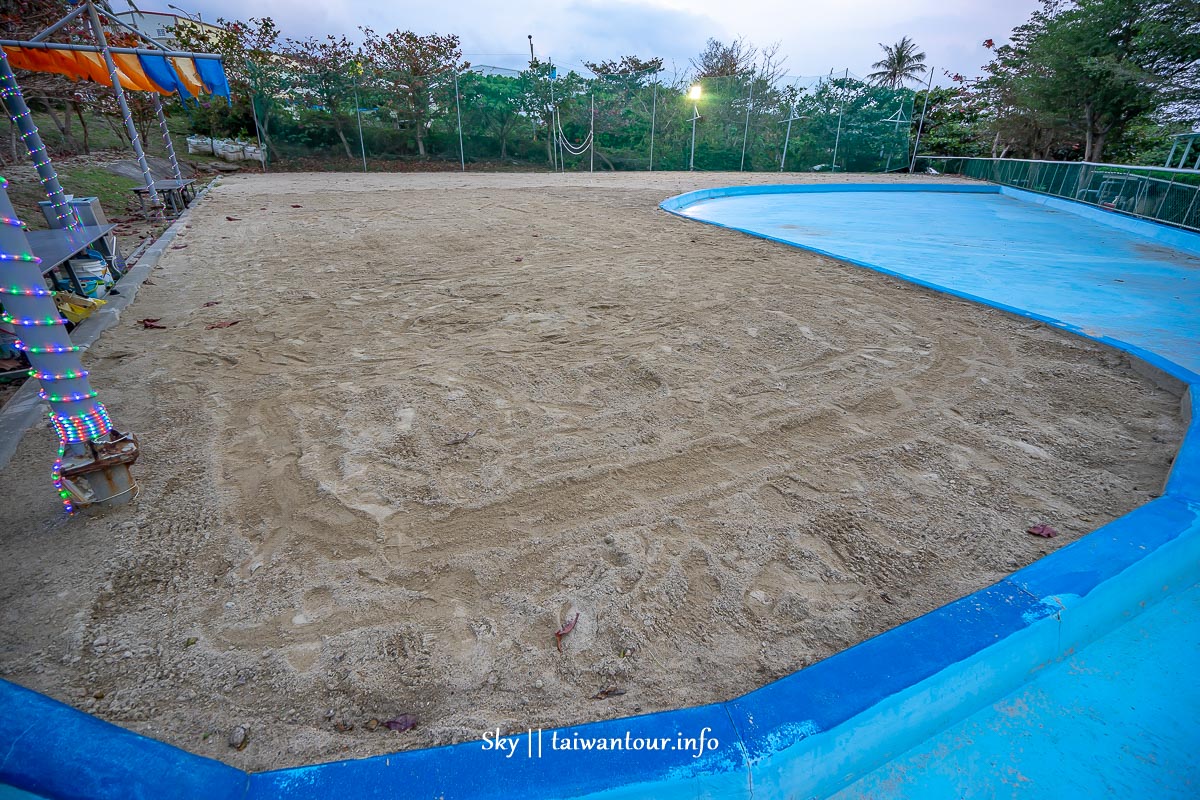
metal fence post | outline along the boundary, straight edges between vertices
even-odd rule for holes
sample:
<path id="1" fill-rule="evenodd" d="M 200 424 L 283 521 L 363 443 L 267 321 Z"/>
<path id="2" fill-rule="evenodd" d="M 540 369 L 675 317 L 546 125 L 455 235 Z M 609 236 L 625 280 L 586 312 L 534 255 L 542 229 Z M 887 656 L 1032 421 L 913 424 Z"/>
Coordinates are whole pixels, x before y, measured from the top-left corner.
<path id="1" fill-rule="evenodd" d="M 456 69 L 454 72 L 454 83 L 458 133 L 460 148 L 460 158 L 461 170 L 465 173 L 465 151 L 463 141 L 463 137 L 459 88 Z"/>

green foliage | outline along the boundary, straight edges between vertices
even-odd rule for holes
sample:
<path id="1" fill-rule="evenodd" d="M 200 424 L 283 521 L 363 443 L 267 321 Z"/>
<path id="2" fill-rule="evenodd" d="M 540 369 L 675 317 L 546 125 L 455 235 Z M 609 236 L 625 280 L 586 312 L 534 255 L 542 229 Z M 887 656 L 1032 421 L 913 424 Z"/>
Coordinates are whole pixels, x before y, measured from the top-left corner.
<path id="1" fill-rule="evenodd" d="M 370 80 L 383 91 L 383 103 L 399 123 L 411 130 L 420 156 L 426 156 L 426 141 L 431 118 L 438 105 L 437 100 L 452 82 L 454 73 L 469 65 L 461 61 L 462 55 L 458 36 L 431 34 L 422 36 L 409 31 L 394 31 L 380 35 L 369 28 L 363 28 L 364 38 L 363 53 L 368 63 Z"/>
<path id="2" fill-rule="evenodd" d="M 291 71 L 289 61 L 281 56 L 281 33 L 270 17 L 237 21 L 218 19 L 216 27 L 191 25 L 174 27 L 173 32 L 180 49 L 221 54 L 232 97 L 232 106 L 217 98 L 198 98 L 199 109 L 194 112 L 198 131 L 213 136 L 249 136 L 257 130 L 270 154 L 277 157 L 278 151 L 273 132 L 278 101 L 284 90 L 291 87 Z"/>
<path id="3" fill-rule="evenodd" d="M 1011 43 L 998 49 L 978 87 L 993 115 L 995 129 L 1011 154 L 1045 157 L 1082 146 L 1082 158 L 1093 161 L 1103 160 L 1108 140 L 1121 137 L 1138 118 L 1182 112 L 1195 118 L 1195 103 L 1200 94 L 1200 5 L 1193 0 L 1077 0 L 1071 3 L 1044 0 L 1044 7 L 1014 31 Z"/>

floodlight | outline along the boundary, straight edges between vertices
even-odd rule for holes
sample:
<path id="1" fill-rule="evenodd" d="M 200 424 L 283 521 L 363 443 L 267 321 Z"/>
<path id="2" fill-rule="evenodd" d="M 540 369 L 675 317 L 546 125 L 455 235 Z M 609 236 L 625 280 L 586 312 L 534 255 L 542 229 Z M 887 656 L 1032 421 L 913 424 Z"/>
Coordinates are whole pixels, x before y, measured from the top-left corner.
<path id="1" fill-rule="evenodd" d="M 696 101 L 701 98 L 702 90 L 701 85 L 697 84 L 691 87 L 688 94 L 689 99 Z"/>

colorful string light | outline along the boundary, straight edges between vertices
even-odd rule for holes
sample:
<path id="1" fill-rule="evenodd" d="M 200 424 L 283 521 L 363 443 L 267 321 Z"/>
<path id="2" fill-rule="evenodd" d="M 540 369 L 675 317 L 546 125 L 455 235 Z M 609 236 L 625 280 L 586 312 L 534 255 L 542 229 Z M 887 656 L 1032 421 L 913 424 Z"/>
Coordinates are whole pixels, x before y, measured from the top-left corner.
<path id="1" fill-rule="evenodd" d="M 56 345 L 52 345 L 44 347 L 29 346 L 23 340 L 15 339 L 14 346 L 17 350 L 31 354 L 37 355 L 58 354 L 73 352 L 78 352 L 83 348 L 73 345 L 68 346 Z"/>
<path id="2" fill-rule="evenodd" d="M 35 369 L 31 369 L 28 373 L 28 377 L 36 379 L 43 382 L 49 381 L 51 382 L 55 381 L 81 379 L 88 377 L 90 373 L 88 370 L 71 371 L 61 374 L 53 374 L 45 372 L 41 372 Z"/>
<path id="3" fill-rule="evenodd" d="M 0 265 L 12 264 L 13 277 L 27 276 L 32 285 L 24 286 L 18 283 L 0 287 L 0 295 L 16 298 L 36 298 L 31 302 L 33 315 L 17 316 L 9 308 L 0 313 L 0 322 L 23 328 L 41 328 L 52 336 L 54 331 L 60 332 L 66 343 L 54 342 L 33 346 L 17 338 L 13 345 L 20 351 L 35 356 L 62 356 L 79 352 L 82 348 L 69 342 L 66 336 L 65 322 L 49 300 L 58 293 L 45 288 L 38 271 L 38 279 L 27 268 L 16 265 L 38 265 L 42 260 L 32 253 L 0 253 Z M 98 402 L 82 413 L 49 412 L 51 423 L 59 437 L 59 445 L 51 474 L 52 481 L 68 515 L 74 512 L 73 494 L 62 474 L 68 448 L 73 444 L 101 439 L 112 431 L 112 425 L 104 406 Z M 30 376 L 44 382 L 38 397 L 53 404 L 84 403 L 95 399 L 99 393 L 84 384 L 81 391 L 57 394 L 51 392 L 45 386 L 56 381 L 85 379 L 89 373 L 75 359 L 60 374 L 43 361 L 30 370 Z M 0 223 L 24 231 L 27 225 L 15 217 L 0 216 Z M 78 228 L 78 221 L 68 207 L 68 214 L 58 216 L 71 229 Z M 30 151 L 36 166 L 44 168 L 49 162 L 40 160 L 35 148 Z M 55 209 L 65 207 L 47 192 Z M 0 191 L 7 189 L 9 182 L 0 176 Z M 3 97 L 20 96 L 9 90 L 0 92 Z M 41 180 L 44 187 L 50 180 L 57 181 L 57 175 Z M 36 134 L 34 129 L 21 137 L 23 141 Z M 5 57 L 0 47 L 0 58 Z M 6 89 L 0 81 L 0 90 Z"/>
<path id="4" fill-rule="evenodd" d="M 87 392 L 75 393 L 67 395 L 53 395 L 43 389 L 37 394 L 40 398 L 47 401 L 63 403 L 68 402 L 81 402 L 96 397 L 99 393 L 93 389 Z"/>
<path id="5" fill-rule="evenodd" d="M 63 504 L 65 513 L 69 515 L 73 514 L 75 510 L 71 500 L 72 494 L 66 487 L 61 475 L 66 446 L 65 442 L 60 440 L 56 458 L 51 473 L 52 482 Z"/>
<path id="6" fill-rule="evenodd" d="M 22 129 L 20 137 L 38 171 L 38 180 L 51 203 L 52 210 L 58 222 L 68 230 L 77 230 L 82 226 L 64 196 L 59 181 L 37 127 L 33 121 L 31 111 L 26 104 L 9 64 L 7 54 L 0 47 L 0 57 L 5 63 L 0 88 L 0 97 L 7 101 L 16 100 L 16 105 L 25 109 L 20 113 L 10 116 L 11 123 Z M 21 125 L 18 120 L 27 119 L 25 126 Z M 28 139 L 34 137 L 35 143 L 32 147 Z M 42 175 L 43 171 L 49 171 L 49 175 Z M 5 102 L 11 108 L 13 102 Z M 6 180 L 3 188 L 7 188 Z"/>
<path id="7" fill-rule="evenodd" d="M 0 322 L 22 327 L 26 327 L 49 326 L 61 324 L 66 325 L 66 320 L 60 317 L 47 317 L 42 319 L 28 318 L 17 318 L 6 312 L 0 313 Z"/>
<path id="8" fill-rule="evenodd" d="M 57 295 L 57 292 L 38 287 L 24 288 L 16 285 L 9 287 L 0 287 L 0 294 L 4 294 L 12 296 L 52 297 Z"/>
<path id="9" fill-rule="evenodd" d="M 65 443 L 78 443 L 97 439 L 109 433 L 112 427 L 106 410 L 102 403 L 96 403 L 92 410 L 84 414 L 76 415 L 50 413 L 50 419 L 61 440 Z"/>

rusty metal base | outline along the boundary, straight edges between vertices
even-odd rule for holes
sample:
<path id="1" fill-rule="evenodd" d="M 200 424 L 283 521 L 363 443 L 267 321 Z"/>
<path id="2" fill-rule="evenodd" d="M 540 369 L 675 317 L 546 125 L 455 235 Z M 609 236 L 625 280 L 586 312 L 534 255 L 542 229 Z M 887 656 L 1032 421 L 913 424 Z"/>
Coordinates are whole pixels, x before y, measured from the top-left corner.
<path id="1" fill-rule="evenodd" d="M 138 486 L 129 469 L 139 455 L 138 441 L 135 436 L 113 430 L 107 442 L 87 442 L 84 453 L 64 457 L 61 475 L 65 487 L 71 492 L 73 504 L 77 507 L 85 507 L 93 505 L 120 505 L 128 502 L 137 495 Z"/>

